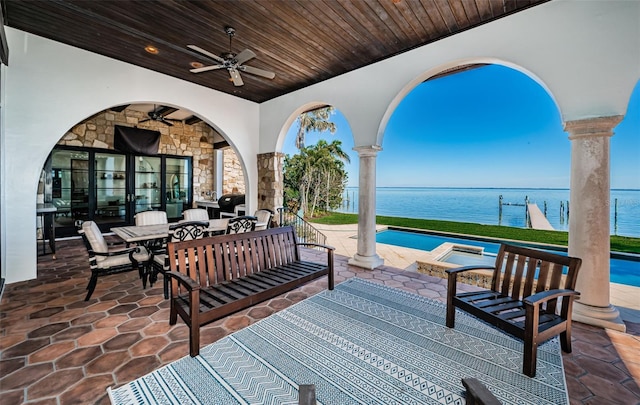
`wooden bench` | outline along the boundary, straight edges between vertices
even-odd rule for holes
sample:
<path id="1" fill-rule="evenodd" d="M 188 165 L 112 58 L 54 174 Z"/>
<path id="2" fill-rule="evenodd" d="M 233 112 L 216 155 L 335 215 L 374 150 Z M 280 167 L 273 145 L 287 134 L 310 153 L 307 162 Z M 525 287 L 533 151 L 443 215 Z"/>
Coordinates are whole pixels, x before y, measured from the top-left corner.
<path id="1" fill-rule="evenodd" d="M 328 289 L 334 289 L 333 247 L 311 243 L 297 243 L 294 227 L 282 227 L 252 232 L 215 236 L 181 242 L 168 243 L 167 249 L 170 256 L 170 271 L 166 273 L 171 279 L 170 324 L 175 325 L 178 314 L 190 328 L 190 356 L 196 356 L 199 352 L 199 330 L 201 326 L 296 288 L 316 278 L 328 276 Z M 300 260 L 299 246 L 319 247 L 327 251 L 326 264 Z"/>
<path id="2" fill-rule="evenodd" d="M 536 371 L 537 345 L 560 333 L 562 350 L 571 353 L 571 316 L 573 301 L 580 294 L 574 290 L 577 276 L 581 263 L 581 259 L 502 243 L 494 267 L 480 266 L 469 266 L 447 270 L 448 280 L 446 326 L 452 328 L 455 322 L 455 306 L 497 327 L 508 334 L 523 340 L 524 346 L 523 373 L 534 378 Z M 493 270 L 491 289 L 456 294 L 457 275 L 462 272 L 480 269 Z"/>

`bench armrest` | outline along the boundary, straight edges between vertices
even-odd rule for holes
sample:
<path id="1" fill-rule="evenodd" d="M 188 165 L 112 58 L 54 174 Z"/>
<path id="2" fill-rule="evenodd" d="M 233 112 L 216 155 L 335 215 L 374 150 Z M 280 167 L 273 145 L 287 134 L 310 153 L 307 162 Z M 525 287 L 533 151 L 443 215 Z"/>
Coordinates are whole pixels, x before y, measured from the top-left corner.
<path id="1" fill-rule="evenodd" d="M 185 287 L 189 291 L 200 290 L 200 285 L 196 281 L 189 277 L 181 273 L 173 271 L 169 271 L 164 274 L 170 277 L 176 279 L 176 281 Z"/>
<path id="2" fill-rule="evenodd" d="M 328 289 L 333 290 L 335 285 L 334 264 L 334 251 L 336 249 L 332 246 L 314 243 L 308 242 L 300 242 L 295 244 L 298 246 L 318 247 L 326 249 L 327 256 L 328 278 Z"/>
<path id="3" fill-rule="evenodd" d="M 531 305 L 536 306 L 553 299 L 566 296 L 567 297 L 572 296 L 576 297 L 580 295 L 580 293 L 574 290 L 566 289 L 555 289 L 553 290 L 542 291 L 530 296 L 525 298 L 523 301 L 526 305 Z"/>
<path id="4" fill-rule="evenodd" d="M 450 269 L 446 269 L 445 272 L 450 275 L 473 270 L 489 270 L 494 271 L 496 267 L 492 266 L 462 266 L 464 267 L 459 267 Z"/>

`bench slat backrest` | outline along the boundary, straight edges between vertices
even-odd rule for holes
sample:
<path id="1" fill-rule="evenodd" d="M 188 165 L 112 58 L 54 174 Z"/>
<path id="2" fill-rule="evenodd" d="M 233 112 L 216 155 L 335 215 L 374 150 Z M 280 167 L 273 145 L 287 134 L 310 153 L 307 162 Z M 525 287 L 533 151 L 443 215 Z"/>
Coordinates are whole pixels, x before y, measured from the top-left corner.
<path id="1" fill-rule="evenodd" d="M 185 274 L 203 287 L 217 284 L 249 275 L 253 273 L 288 264 L 299 260 L 300 255 L 294 228 L 290 227 L 271 228 L 261 231 L 216 236 L 181 242 L 172 242 L 168 244 L 168 254 L 173 256 L 177 260 L 170 260 L 171 270 Z"/>
<path id="2" fill-rule="evenodd" d="M 492 282 L 492 290 L 516 299 L 521 300 L 538 292 L 553 289 L 575 289 L 577 274 L 581 260 L 577 258 L 569 257 L 549 252 L 506 244 L 502 244 L 497 256 Z M 547 306 L 549 312 L 555 312 L 556 302 L 551 300 Z"/>

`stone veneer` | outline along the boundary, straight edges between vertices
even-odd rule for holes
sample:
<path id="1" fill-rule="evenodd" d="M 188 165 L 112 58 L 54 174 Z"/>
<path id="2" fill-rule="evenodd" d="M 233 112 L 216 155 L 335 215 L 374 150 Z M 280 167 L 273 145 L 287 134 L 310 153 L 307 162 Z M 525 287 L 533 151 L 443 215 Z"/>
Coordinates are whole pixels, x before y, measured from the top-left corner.
<path id="1" fill-rule="evenodd" d="M 267 208 L 275 212 L 276 208 L 283 206 L 284 185 L 283 178 L 283 172 L 284 154 L 278 152 L 260 154 L 257 156 L 258 174 L 258 209 Z"/>
<path id="2" fill-rule="evenodd" d="M 59 140 L 58 145 L 83 147 L 89 148 L 114 149 L 114 126 L 118 125 L 158 131 L 162 134 L 158 153 L 162 154 L 182 156 L 192 156 L 193 164 L 193 201 L 199 200 L 205 191 L 213 190 L 214 172 L 213 154 L 216 131 L 203 122 L 187 125 L 180 122 L 174 122 L 172 127 L 152 120 L 141 123 L 139 121 L 148 117 L 146 113 L 125 108 L 122 112 L 116 112 L 109 110 L 101 112 L 76 125 Z M 223 193 L 239 192 L 245 193 L 245 183 L 242 168 L 239 160 L 232 148 L 224 148 L 224 154 Z M 206 142 L 200 142 L 202 137 L 207 138 Z"/>

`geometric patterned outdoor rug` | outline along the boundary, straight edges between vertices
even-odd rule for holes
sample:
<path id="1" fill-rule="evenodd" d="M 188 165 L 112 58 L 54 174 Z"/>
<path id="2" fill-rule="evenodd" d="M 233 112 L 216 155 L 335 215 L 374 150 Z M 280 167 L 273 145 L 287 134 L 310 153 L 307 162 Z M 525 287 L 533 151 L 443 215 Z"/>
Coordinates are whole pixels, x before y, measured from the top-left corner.
<path id="1" fill-rule="evenodd" d="M 531 379 L 521 373 L 523 346 L 521 342 L 462 312 L 457 312 L 455 329 L 445 328 L 445 305 L 424 297 L 356 278 L 341 283 L 332 291 L 327 290 L 283 310 L 201 349 L 200 355 L 194 358 L 187 356 L 119 388 L 108 391 L 112 404 L 298 404 L 298 385 L 315 384 L 317 404 L 465 404 L 462 378 L 475 377 L 484 383 L 503 404 L 569 404 L 558 338 L 539 346 L 536 378 Z"/>

